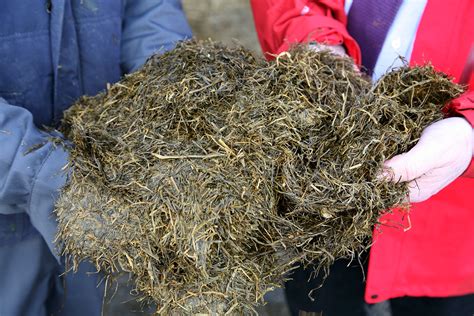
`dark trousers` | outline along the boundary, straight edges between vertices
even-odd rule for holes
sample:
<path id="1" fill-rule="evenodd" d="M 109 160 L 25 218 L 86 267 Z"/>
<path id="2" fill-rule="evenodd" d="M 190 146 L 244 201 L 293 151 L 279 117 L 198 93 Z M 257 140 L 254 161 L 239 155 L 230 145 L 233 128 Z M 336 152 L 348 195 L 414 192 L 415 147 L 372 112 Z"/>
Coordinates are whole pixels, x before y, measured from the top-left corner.
<path id="1" fill-rule="evenodd" d="M 312 278 L 312 269 L 298 269 L 290 276 L 293 280 L 286 282 L 285 291 L 292 315 L 299 315 L 300 311 L 320 313 L 324 316 L 416 316 L 424 315 L 437 316 L 474 316 L 474 295 L 469 295 L 444 298 L 412 297 L 406 297 L 394 299 L 380 307 L 364 303 L 364 290 L 365 286 L 364 277 L 366 270 L 366 258 L 362 258 L 362 267 L 356 260 L 349 264 L 349 260 L 339 260 L 331 267 L 330 272 L 322 287 L 318 288 L 323 281 L 321 275 Z"/>

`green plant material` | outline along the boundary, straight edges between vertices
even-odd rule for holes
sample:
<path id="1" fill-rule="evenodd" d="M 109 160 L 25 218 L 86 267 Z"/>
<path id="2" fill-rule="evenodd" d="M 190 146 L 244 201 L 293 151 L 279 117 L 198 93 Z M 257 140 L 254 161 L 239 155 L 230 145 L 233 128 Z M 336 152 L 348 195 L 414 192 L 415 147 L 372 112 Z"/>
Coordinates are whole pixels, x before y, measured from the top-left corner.
<path id="1" fill-rule="evenodd" d="M 102 271 L 108 274 L 121 270 L 133 272 L 137 289 L 157 305 L 157 314 L 232 313 L 251 313 L 266 292 L 280 285 L 295 263 L 312 264 L 325 269 L 337 258 L 352 257 L 369 246 L 371 233 L 381 212 L 403 203 L 407 190 L 406 185 L 388 182 L 377 177 L 384 160 L 412 148 L 426 125 L 442 118 L 440 111 L 443 104 L 462 93 L 462 89 L 431 67 L 402 68 L 388 74 L 374 85 L 355 70 L 350 59 L 297 47 L 269 62 L 256 58 L 243 47 L 229 48 L 217 43 L 191 41 L 180 43 L 174 50 L 150 59 L 141 70 L 126 77 L 98 96 L 83 98 L 65 113 L 63 132 L 75 144 L 70 150 L 71 177 L 57 204 L 59 235 L 63 253 L 70 256 L 76 266 L 82 260 L 91 260 Z"/>

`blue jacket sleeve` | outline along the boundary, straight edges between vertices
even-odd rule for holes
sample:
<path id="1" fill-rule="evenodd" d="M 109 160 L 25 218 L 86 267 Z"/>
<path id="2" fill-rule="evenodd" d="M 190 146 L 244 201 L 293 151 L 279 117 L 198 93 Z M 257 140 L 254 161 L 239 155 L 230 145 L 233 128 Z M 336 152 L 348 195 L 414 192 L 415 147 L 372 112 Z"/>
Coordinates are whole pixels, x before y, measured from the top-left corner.
<path id="1" fill-rule="evenodd" d="M 39 130 L 34 124 L 31 113 L 23 108 L 7 104 L 4 100 L 0 98 L 0 214 L 27 213 L 33 226 L 38 230 L 45 240 L 53 254 L 57 255 L 53 243 L 57 228 L 56 220 L 53 212 L 54 204 L 60 189 L 65 184 L 67 176 L 65 171 L 68 155 L 63 146 L 55 144 L 50 141 L 52 135 Z"/>
<path id="2" fill-rule="evenodd" d="M 192 33 L 182 8 L 181 0 L 127 0 L 125 5 L 122 35 L 121 58 L 122 72 L 127 73 L 132 72 L 138 69 L 152 54 L 160 51 L 164 52 L 173 48 L 177 42 L 191 37 Z"/>

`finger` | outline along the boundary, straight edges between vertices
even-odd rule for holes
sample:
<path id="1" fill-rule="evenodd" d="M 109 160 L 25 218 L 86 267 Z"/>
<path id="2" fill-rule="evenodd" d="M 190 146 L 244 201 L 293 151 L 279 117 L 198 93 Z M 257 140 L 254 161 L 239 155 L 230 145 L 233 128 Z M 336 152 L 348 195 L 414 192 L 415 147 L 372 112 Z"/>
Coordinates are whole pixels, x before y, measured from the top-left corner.
<path id="1" fill-rule="evenodd" d="M 420 177 L 412 181 L 408 184 L 409 194 L 409 202 L 415 203 L 424 201 L 428 199 L 439 192 L 450 183 L 455 180 L 458 176 L 452 174 L 449 167 L 435 169 Z"/>
<path id="2" fill-rule="evenodd" d="M 395 156 L 384 163 L 384 177 L 385 177 L 394 182 L 407 182 L 415 179 L 421 176 L 430 170 L 431 170 L 437 167 L 434 163 L 437 159 L 433 159 L 432 147 L 423 143 L 419 143 L 406 153 Z"/>

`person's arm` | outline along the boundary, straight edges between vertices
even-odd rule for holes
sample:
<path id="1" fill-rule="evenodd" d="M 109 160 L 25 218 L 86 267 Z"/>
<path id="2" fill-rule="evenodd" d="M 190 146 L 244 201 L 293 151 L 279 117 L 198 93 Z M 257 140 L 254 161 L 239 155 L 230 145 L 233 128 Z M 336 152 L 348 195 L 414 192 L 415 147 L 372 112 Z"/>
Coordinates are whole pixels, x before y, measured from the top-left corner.
<path id="1" fill-rule="evenodd" d="M 6 215 L 21 212 L 27 213 L 33 226 L 40 232 L 53 254 L 58 258 L 53 241 L 55 237 L 57 226 L 53 210 L 60 188 L 64 186 L 67 177 L 64 169 L 67 164 L 68 154 L 60 144 L 55 144 L 50 141 L 51 135 L 36 128 L 31 113 L 23 108 L 7 104 L 4 100 L 0 98 L 0 214 Z"/>
<path id="2" fill-rule="evenodd" d="M 153 54 L 157 52 L 164 52 L 173 48 L 178 41 L 190 38 L 192 34 L 181 5 L 181 0 L 127 0 L 124 9 L 124 17 L 122 34 L 121 55 L 122 72 L 127 73 L 132 72 L 136 70 Z"/>
<path id="3" fill-rule="evenodd" d="M 287 50 L 293 44 L 298 43 L 315 42 L 327 45 L 343 45 L 348 55 L 352 57 L 358 65 L 361 61 L 361 56 L 359 47 L 355 40 L 348 33 L 346 27 L 347 19 L 344 10 L 344 0 L 308 0 L 304 1 L 284 0 L 251 0 L 252 7 L 255 25 L 257 33 L 263 52 L 274 55 Z M 271 56 L 267 54 L 267 58 L 271 58 Z"/>

